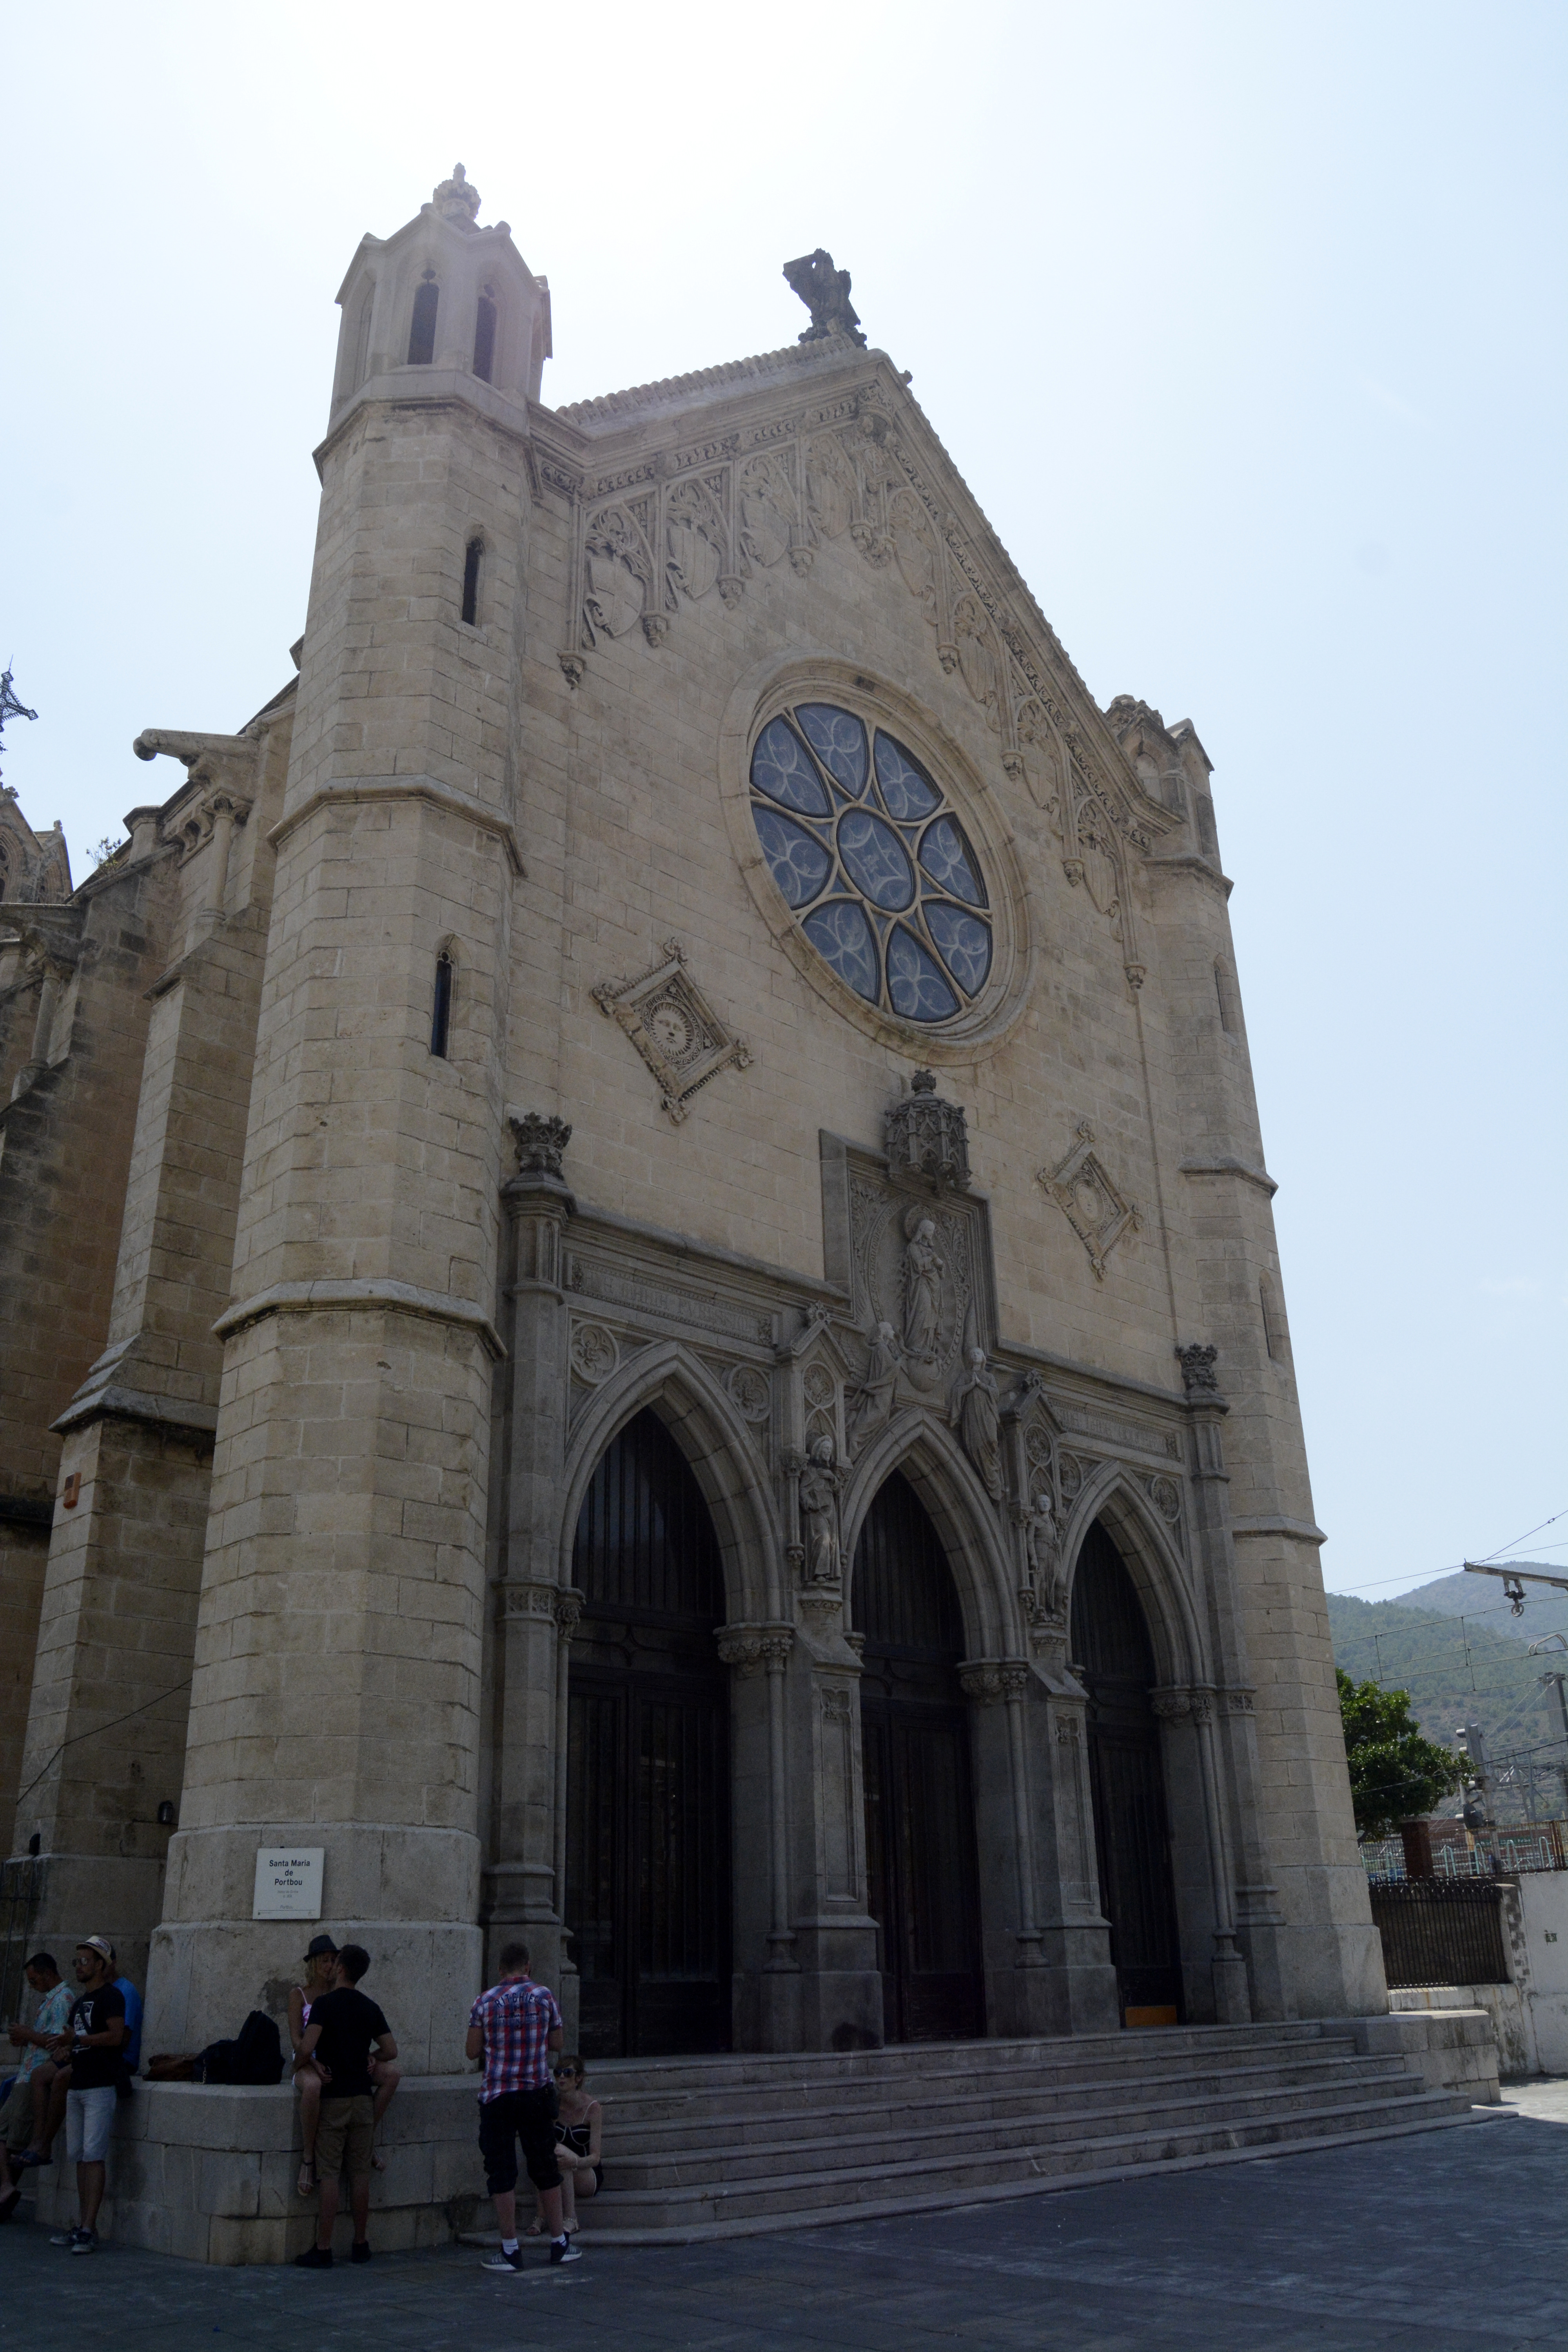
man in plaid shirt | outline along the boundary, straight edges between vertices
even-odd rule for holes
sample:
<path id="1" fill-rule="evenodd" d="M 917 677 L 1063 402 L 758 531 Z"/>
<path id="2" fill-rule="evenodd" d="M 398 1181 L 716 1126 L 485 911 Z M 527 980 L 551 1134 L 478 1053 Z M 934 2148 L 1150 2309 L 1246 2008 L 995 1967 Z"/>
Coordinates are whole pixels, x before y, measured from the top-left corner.
<path id="1" fill-rule="evenodd" d="M 553 2264 L 581 2258 L 563 2226 L 560 2170 L 555 2159 L 557 2102 L 551 2059 L 561 2049 L 563 2022 L 553 1994 L 529 1977 L 530 1956 L 526 1946 L 513 1942 L 501 1948 L 501 1981 L 480 1995 L 471 2010 L 466 2042 L 467 2056 L 484 2062 L 479 2103 L 479 2145 L 501 2238 L 501 2252 L 484 2263 L 485 2269 L 520 2273 L 523 2266 L 516 2228 L 517 2147 L 520 2140 L 531 2183 L 538 2189 Z"/>

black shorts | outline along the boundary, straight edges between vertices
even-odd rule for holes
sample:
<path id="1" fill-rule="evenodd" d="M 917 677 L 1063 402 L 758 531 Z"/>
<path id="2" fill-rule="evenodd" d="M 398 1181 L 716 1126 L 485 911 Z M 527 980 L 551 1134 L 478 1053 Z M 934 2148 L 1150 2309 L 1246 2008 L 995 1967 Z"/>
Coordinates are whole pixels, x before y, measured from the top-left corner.
<path id="1" fill-rule="evenodd" d="M 519 2175 L 517 2144 L 521 2142 L 524 2165 L 532 2186 L 543 2191 L 561 2187 L 561 2173 L 555 2159 L 555 2120 L 559 2101 L 552 2083 L 533 2089 L 509 2092 L 479 2104 L 479 2145 L 486 2167 L 487 2188 L 491 2197 L 515 2189 Z"/>

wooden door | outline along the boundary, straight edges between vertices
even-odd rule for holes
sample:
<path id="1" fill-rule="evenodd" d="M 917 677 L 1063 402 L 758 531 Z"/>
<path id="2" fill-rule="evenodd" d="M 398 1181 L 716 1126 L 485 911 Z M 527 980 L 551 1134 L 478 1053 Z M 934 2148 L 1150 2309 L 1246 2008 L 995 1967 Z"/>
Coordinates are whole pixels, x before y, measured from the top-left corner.
<path id="1" fill-rule="evenodd" d="M 853 1622 L 865 1637 L 861 1707 L 868 1865 L 868 1907 L 879 1925 L 886 2040 L 893 2042 L 979 2036 L 984 2030 L 984 1982 L 980 1957 L 977 1862 L 967 1710 L 956 1675 L 964 1640 L 956 1593 L 936 1534 L 908 1482 L 894 1473 L 871 1505 L 857 1548 L 852 1583 Z"/>
<path id="2" fill-rule="evenodd" d="M 1071 1613 L 1070 1655 L 1089 1694 L 1088 1731 L 1089 1772 L 1102 1910 L 1110 1924 L 1110 1951 L 1124 2024 L 1179 2022 L 1183 2013 L 1180 1958 L 1159 1727 L 1149 1696 L 1156 1673 L 1146 1623 L 1135 1586 L 1112 1542 L 1097 1522 L 1085 1539 L 1075 1575 Z"/>
<path id="3" fill-rule="evenodd" d="M 586 1601 L 571 1660 L 569 1696 L 566 1917 L 580 1977 L 580 2041 L 585 2057 L 696 2053 L 729 2048 L 731 1906 L 727 1672 L 718 1659 L 712 1633 L 722 1617 L 722 1581 L 711 1523 L 689 1468 L 657 1417 L 644 1412 L 607 1449 L 582 1509 L 574 1553 L 574 1579 Z"/>

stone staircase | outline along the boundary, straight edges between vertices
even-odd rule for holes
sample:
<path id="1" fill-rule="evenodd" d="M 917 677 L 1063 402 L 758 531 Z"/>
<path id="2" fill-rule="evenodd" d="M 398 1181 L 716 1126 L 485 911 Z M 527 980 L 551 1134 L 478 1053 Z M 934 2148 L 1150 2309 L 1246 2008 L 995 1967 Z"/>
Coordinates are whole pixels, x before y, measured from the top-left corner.
<path id="1" fill-rule="evenodd" d="M 1468 2087 L 1434 2087 L 1398 2046 L 1368 2053 L 1353 2022 L 1152 2030 L 1067 2039 L 907 2045 L 859 2053 L 597 2062 L 592 2084 L 605 2108 L 605 2189 L 583 2212 L 584 2243 L 677 2243 L 984 2202 L 1137 2174 L 1394 2136 L 1475 2119 Z"/>

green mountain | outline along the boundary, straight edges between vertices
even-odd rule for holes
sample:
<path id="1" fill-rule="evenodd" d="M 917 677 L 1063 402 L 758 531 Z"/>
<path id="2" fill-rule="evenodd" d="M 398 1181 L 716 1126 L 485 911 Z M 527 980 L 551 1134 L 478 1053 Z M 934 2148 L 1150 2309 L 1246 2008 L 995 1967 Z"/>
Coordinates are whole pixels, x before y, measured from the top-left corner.
<path id="1" fill-rule="evenodd" d="M 1500 1821 L 1524 1817 L 1520 1786 L 1532 1762 L 1539 1768 L 1560 1764 L 1565 1755 L 1555 1705 L 1537 1679 L 1552 1660 L 1529 1657 L 1522 1635 L 1501 1629 L 1517 1623 L 1502 1602 L 1500 1621 L 1487 1597 L 1490 1581 L 1461 1575 L 1450 1581 L 1467 1588 L 1467 1597 L 1480 1587 L 1482 1622 L 1421 1604 L 1417 1593 L 1392 1602 L 1368 1602 L 1342 1593 L 1327 1595 L 1330 1626 L 1338 1665 L 1355 1681 L 1373 1681 L 1406 1690 L 1423 1733 L 1441 1745 L 1453 1746 L 1457 1727 L 1471 1722 L 1482 1727 L 1494 1776 L 1513 1769 L 1517 1777 L 1493 1790 Z M 1561 1814 L 1563 1802 L 1556 1774 L 1537 1769 L 1538 1805 L 1542 1813 Z"/>

